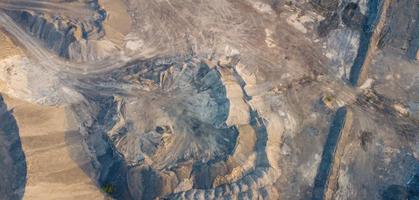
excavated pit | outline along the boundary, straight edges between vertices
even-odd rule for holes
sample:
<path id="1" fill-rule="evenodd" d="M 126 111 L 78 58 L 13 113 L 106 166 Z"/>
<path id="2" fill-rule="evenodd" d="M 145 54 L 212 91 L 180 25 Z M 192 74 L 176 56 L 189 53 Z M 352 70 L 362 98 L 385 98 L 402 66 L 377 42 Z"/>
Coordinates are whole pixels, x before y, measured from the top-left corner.
<path id="1" fill-rule="evenodd" d="M 273 183 L 277 175 L 270 162 L 277 162 L 267 158 L 268 135 L 264 122 L 257 112 L 253 110 L 247 101 L 247 97 L 234 66 L 208 65 L 207 61 L 193 58 L 182 63 L 154 64 L 147 63 L 136 65 L 128 70 L 121 70 L 108 76 L 106 83 L 101 90 L 123 83 L 131 86 L 129 95 L 123 91 L 118 95 L 97 95 L 88 88 L 79 88 L 87 102 L 74 106 L 75 114 L 81 124 L 87 148 L 96 163 L 93 177 L 99 185 L 118 185 L 118 192 L 113 193 L 116 198 L 124 198 L 128 195 L 146 199 L 158 197 L 181 198 L 187 199 L 195 195 L 207 198 L 215 197 L 245 195 L 253 190 L 257 194 L 258 189 Z M 82 83 L 102 82 L 85 78 Z"/>
<path id="2" fill-rule="evenodd" d="M 283 1 L 250 0 L 242 1 L 220 0 L 209 1 L 109 0 L 82 0 L 46 1 L 17 0 L 0 2 L 0 25 L 12 42 L 0 41 L 6 48 L 0 62 L 0 90 L 11 97 L 46 106 L 59 107 L 46 113 L 54 122 L 38 123 L 40 110 L 31 110 L 27 117 L 27 107 L 12 103 L 7 105 L 15 107 L 28 166 L 28 180 L 25 197 L 46 196 L 72 198 L 81 194 L 114 199 L 312 199 L 372 199 L 397 195 L 415 199 L 417 195 L 418 141 L 416 136 L 417 129 L 417 48 L 416 7 L 412 5 L 414 0 L 403 2 L 388 0 L 339 0 Z M 18 131 L 13 121 L 13 112 L 3 109 L 5 114 L 0 116 L 0 133 L 6 126 L 6 144 L 0 155 L 13 154 L 11 164 L 0 166 L 4 171 L 21 170 L 22 158 L 18 145 Z M 23 191 L 22 174 L 0 174 L 8 179 L 0 189 Z M 49 130 L 36 128 L 54 126 L 57 120 L 67 125 L 53 138 L 60 137 L 60 142 L 50 139 Z M 43 153 L 35 152 L 25 135 L 43 135 L 35 141 L 50 141 L 39 145 Z M 9 51 L 13 45 L 22 46 L 22 51 Z M 36 126 L 27 124 L 26 118 L 34 119 Z M 51 160 L 52 171 L 48 162 L 35 162 L 41 159 Z M 59 109 L 60 117 L 53 115 Z M 60 155 L 67 150 L 70 155 Z"/>

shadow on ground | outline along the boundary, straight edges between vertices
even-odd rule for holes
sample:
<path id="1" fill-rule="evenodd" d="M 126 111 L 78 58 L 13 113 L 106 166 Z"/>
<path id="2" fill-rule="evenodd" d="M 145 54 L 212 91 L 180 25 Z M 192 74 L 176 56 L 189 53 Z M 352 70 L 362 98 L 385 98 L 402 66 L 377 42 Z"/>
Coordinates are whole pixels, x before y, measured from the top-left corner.
<path id="1" fill-rule="evenodd" d="M 24 153 L 22 147 L 19 134 L 19 129 L 17 125 L 16 121 L 13 115 L 13 111 L 8 109 L 6 105 L 2 96 L 0 94 L 0 199 L 5 199 L 9 200 L 22 199 L 25 190 L 27 170 L 26 161 Z"/>

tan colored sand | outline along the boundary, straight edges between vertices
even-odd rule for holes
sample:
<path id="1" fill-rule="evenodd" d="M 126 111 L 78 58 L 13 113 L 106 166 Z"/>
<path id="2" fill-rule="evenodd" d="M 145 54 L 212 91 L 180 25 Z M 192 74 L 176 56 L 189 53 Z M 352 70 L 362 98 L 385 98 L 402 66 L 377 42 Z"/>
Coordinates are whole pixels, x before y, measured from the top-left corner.
<path id="1" fill-rule="evenodd" d="M 0 60 L 7 58 L 11 56 L 18 55 L 22 54 L 22 50 L 14 44 L 12 40 L 0 29 Z M 6 83 L 2 81 L 0 81 L 0 91 L 6 91 Z"/>
<path id="2" fill-rule="evenodd" d="M 22 50 L 14 44 L 12 40 L 1 30 L 0 31 L 0 60 L 11 56 L 18 55 L 22 54 Z"/>
<path id="3" fill-rule="evenodd" d="M 128 9 L 122 0 L 99 0 L 99 4 L 107 11 L 107 18 L 104 24 L 105 29 L 107 38 L 119 46 L 121 46 L 123 41 L 125 37 L 131 30 L 131 18 L 129 17 L 127 9 Z"/>
<path id="4" fill-rule="evenodd" d="M 18 125 L 23 149 L 26 157 L 28 178 L 25 190 L 24 199 L 34 200 L 39 199 L 45 200 L 50 199 L 104 199 L 104 196 L 80 167 L 80 163 L 87 162 L 87 158 L 80 157 L 77 164 L 69 153 L 69 149 L 74 148 L 82 148 L 78 134 L 70 126 L 71 123 L 66 116 L 66 108 L 41 106 L 19 100 L 13 99 L 4 95 L 5 100 L 9 108 L 12 109 Z"/>

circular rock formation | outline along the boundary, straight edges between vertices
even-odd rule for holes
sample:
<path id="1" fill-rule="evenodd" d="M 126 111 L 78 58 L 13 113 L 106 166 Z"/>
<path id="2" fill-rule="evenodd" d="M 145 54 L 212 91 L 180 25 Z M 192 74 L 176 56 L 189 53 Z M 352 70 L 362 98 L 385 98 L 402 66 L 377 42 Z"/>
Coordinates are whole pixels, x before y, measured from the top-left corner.
<path id="1" fill-rule="evenodd" d="M 97 161 L 96 172 L 101 185 L 117 184 L 121 187 L 116 196 L 127 193 L 131 196 L 147 199 L 161 197 L 188 199 L 193 198 L 208 199 L 242 195 L 251 197 L 269 193 L 261 189 L 274 183 L 279 172 L 272 167 L 272 158 L 268 158 L 266 151 L 269 137 L 263 121 L 258 115 L 257 111 L 250 107 L 244 87 L 245 82 L 237 71 L 235 65 L 221 62 L 217 66 L 203 60 L 191 59 L 182 63 L 160 64 L 153 63 L 151 67 L 139 65 L 130 70 L 114 74 L 106 87 L 112 87 L 113 83 L 124 81 L 131 85 L 129 95 L 124 94 L 108 96 L 101 95 L 95 96 L 90 92 L 84 92 L 88 104 L 82 110 L 90 110 L 89 114 L 78 113 L 79 119 L 84 125 L 87 146 Z M 126 177 L 122 181 L 114 177 Z"/>
<path id="2" fill-rule="evenodd" d="M 118 113 L 124 113 L 119 116 L 118 126 L 108 133 L 117 148 L 131 165 L 143 161 L 158 168 L 163 169 L 180 162 L 191 160 L 205 162 L 222 158 L 233 149 L 237 132 L 234 127 L 230 127 L 225 124 L 229 110 L 229 101 L 225 95 L 225 89 L 216 70 L 212 69 L 205 65 L 186 64 L 180 65 L 175 65 L 134 78 L 140 83 L 142 94 L 136 97 L 120 98 L 118 102 Z"/>

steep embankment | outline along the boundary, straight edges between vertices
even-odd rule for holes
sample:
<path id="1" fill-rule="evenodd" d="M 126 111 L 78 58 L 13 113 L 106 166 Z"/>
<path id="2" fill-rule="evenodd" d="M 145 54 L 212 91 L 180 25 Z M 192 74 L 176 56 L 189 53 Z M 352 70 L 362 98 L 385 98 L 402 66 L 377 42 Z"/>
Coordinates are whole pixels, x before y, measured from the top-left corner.
<path id="1" fill-rule="evenodd" d="M 39 39 L 47 49 L 54 51 L 60 56 L 64 58 L 79 62 L 100 60 L 108 56 L 113 51 L 115 47 L 112 42 L 102 39 L 105 35 L 103 24 L 107 16 L 106 10 L 102 9 L 98 2 L 96 1 L 82 3 L 68 2 L 62 4 L 42 2 L 34 2 L 32 6 L 27 6 L 28 2 L 19 1 L 15 3 L 4 3 L 0 4 L 0 8 L 2 9 L 33 37 Z M 74 13 L 81 13 L 77 15 Z"/>
<path id="2" fill-rule="evenodd" d="M 312 200 L 332 200 L 338 187 L 339 169 L 341 158 L 344 152 L 345 146 L 347 145 L 351 128 L 352 122 L 352 111 L 345 107 L 342 107 L 337 110 L 331 125 L 324 147 L 322 155 L 322 159 L 318 169 L 314 184 Z"/>
<path id="3" fill-rule="evenodd" d="M 363 24 L 363 28 L 360 35 L 360 39 L 358 51 L 357 55 L 351 68 L 349 80 L 353 86 L 358 86 L 362 85 L 367 78 L 368 69 L 378 47 L 378 43 L 387 19 L 387 12 L 392 0 L 386 0 L 382 1 L 378 0 L 372 0 L 368 2 L 368 11 L 367 15 L 364 20 Z"/>

